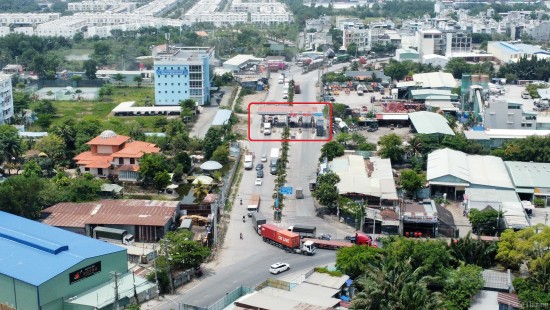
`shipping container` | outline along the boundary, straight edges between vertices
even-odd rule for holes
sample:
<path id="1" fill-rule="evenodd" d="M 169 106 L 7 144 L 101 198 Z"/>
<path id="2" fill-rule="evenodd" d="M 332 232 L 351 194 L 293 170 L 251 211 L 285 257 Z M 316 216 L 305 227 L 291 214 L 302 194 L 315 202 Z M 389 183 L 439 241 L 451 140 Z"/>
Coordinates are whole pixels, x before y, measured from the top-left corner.
<path id="1" fill-rule="evenodd" d="M 276 242 L 277 242 L 292 249 L 297 248 L 299 248 L 301 244 L 301 238 L 299 234 L 282 229 L 281 229 L 277 232 L 276 236 L 277 236 Z"/>

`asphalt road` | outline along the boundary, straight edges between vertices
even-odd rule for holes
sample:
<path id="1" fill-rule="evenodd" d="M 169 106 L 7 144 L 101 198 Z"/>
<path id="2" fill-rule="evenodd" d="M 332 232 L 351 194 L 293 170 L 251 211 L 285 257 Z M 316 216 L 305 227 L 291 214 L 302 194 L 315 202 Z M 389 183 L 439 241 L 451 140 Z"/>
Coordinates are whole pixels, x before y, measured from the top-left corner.
<path id="1" fill-rule="evenodd" d="M 242 217 L 247 215 L 246 206 L 249 198 L 253 195 L 261 195 L 260 211 L 269 219 L 273 216 L 274 176 L 269 174 L 269 161 L 264 166 L 264 177 L 262 186 L 255 186 L 256 169 L 244 171 L 239 187 L 238 196 L 230 215 L 230 222 L 224 242 L 216 260 L 204 266 L 204 277 L 193 287 L 185 286 L 179 289 L 178 294 L 169 296 L 160 302 L 151 301 L 154 309 L 169 310 L 177 303 L 184 303 L 205 307 L 212 304 L 240 285 L 254 287 L 269 278 L 288 277 L 289 273 L 271 275 L 268 271 L 270 265 L 276 262 L 288 262 L 291 266 L 292 273 L 306 271 L 316 266 L 334 264 L 336 252 L 327 250 L 318 250 L 315 256 L 305 256 L 287 253 L 276 247 L 263 242 L 261 237 L 253 230 L 250 218 L 246 217 L 246 223 L 242 222 Z M 287 175 L 287 186 L 304 188 L 304 199 L 296 200 L 292 194 L 286 200 L 281 223 L 275 223 L 282 228 L 297 224 L 317 225 L 317 233 L 329 233 L 335 238 L 341 239 L 352 231 L 340 223 L 326 221 L 316 216 L 315 208 L 308 187 L 309 180 L 315 178 L 322 142 L 291 142 Z M 301 85 L 302 93 L 295 96 L 295 101 L 316 102 L 316 83 L 318 75 L 317 70 L 306 74 L 301 74 L 301 68 L 295 67 L 290 70 L 291 76 Z M 266 154 L 269 158 L 271 149 L 281 147 L 281 142 L 249 142 L 247 148 L 256 155 L 254 165 L 260 162 L 261 155 Z M 277 83 L 278 74 L 274 74 L 270 81 L 270 90 L 266 101 L 281 101 L 283 85 Z M 332 66 L 330 70 L 337 70 L 342 66 Z M 243 233 L 244 241 L 239 238 L 239 233 Z M 240 198 L 243 202 L 241 207 Z"/>

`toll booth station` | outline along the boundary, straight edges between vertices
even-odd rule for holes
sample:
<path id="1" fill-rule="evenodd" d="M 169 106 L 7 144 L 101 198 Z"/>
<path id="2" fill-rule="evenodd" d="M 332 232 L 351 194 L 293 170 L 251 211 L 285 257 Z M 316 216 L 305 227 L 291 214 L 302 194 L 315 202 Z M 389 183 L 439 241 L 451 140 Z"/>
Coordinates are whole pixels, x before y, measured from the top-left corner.
<path id="1" fill-rule="evenodd" d="M 322 105 L 317 104 L 315 105 L 298 104 L 290 105 L 282 104 L 280 105 L 271 104 L 259 106 L 257 112 L 262 118 L 261 124 L 268 122 L 273 125 L 271 126 L 297 128 L 313 128 L 319 120 L 324 120 L 322 109 Z"/>

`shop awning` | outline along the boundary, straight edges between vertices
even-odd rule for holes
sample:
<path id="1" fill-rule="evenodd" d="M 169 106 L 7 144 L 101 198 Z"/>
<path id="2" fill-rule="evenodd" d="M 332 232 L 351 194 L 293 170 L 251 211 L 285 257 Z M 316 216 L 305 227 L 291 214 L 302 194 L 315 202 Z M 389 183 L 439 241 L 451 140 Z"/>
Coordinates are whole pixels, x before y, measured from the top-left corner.
<path id="1" fill-rule="evenodd" d="M 470 185 L 467 183 L 459 183 L 447 182 L 443 182 L 435 181 L 437 182 L 431 181 L 429 181 L 429 184 L 432 185 L 444 186 L 455 187 L 467 187 Z"/>
<path id="2" fill-rule="evenodd" d="M 518 193 L 520 193 L 533 194 L 535 192 L 533 188 L 517 188 L 514 190 Z"/>

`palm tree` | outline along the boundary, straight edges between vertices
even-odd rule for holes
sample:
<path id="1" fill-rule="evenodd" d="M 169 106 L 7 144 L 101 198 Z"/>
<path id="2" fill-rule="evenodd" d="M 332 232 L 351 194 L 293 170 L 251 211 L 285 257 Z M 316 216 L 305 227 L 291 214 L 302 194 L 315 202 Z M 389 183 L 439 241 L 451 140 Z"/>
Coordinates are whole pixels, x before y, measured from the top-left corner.
<path id="1" fill-rule="evenodd" d="M 426 277 L 420 277 L 423 272 L 423 267 L 414 269 L 411 265 L 410 261 L 400 261 L 386 258 L 377 265 L 369 266 L 368 271 L 356 281 L 356 285 L 359 291 L 352 300 L 351 309 L 382 309 L 395 309 L 399 310 L 416 309 L 437 309 L 441 302 L 438 294 L 430 292 L 426 286 Z"/>
<path id="2" fill-rule="evenodd" d="M 133 80 L 137 85 L 138 88 L 141 87 L 141 83 L 143 82 L 143 78 L 140 76 L 135 76 L 133 79 Z"/>
<path id="3" fill-rule="evenodd" d="M 13 162 L 22 154 L 21 140 L 18 135 L 6 134 L 0 136 L 0 153 L 6 162 Z"/>
<path id="4" fill-rule="evenodd" d="M 209 192 L 209 187 L 208 185 L 203 183 L 200 181 L 199 180 L 195 186 L 194 185 L 193 191 L 193 195 L 198 199 L 203 199 Z"/>
<path id="5" fill-rule="evenodd" d="M 112 77 L 113 79 L 114 80 L 120 85 L 124 79 L 124 76 L 122 74 L 118 73 L 116 74 Z"/>

